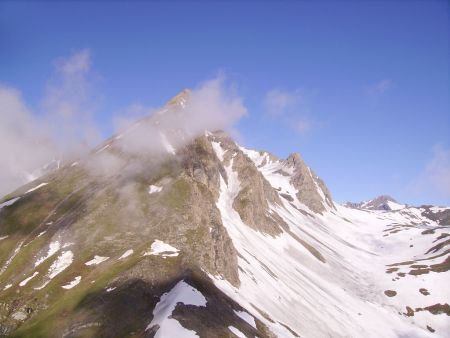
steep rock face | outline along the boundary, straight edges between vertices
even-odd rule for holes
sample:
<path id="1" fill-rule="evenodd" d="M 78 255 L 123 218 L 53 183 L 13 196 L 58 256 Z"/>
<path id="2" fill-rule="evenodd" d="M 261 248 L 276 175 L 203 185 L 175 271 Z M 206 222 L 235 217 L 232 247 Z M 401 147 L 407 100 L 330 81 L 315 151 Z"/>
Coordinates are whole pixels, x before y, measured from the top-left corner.
<path id="1" fill-rule="evenodd" d="M 297 195 L 299 201 L 306 205 L 311 210 L 314 212 L 321 213 L 325 211 L 327 206 L 334 209 L 334 205 L 330 193 L 324 183 L 305 163 L 298 153 L 293 153 L 285 161 L 286 165 L 294 168 L 294 174 L 291 179 L 291 183 L 298 190 Z"/>
<path id="2" fill-rule="evenodd" d="M 223 166 L 231 167 L 231 170 L 237 172 L 240 183 L 240 189 L 235 198 L 234 197 L 233 207 L 238 213 L 245 224 L 258 231 L 275 236 L 282 232 L 280 225 L 282 220 L 269 212 L 269 204 L 273 204 L 282 205 L 279 197 L 261 173 L 257 169 L 254 164 L 229 137 L 220 132 L 209 135 L 211 142 L 215 143 L 216 149 L 223 158 Z M 225 172 L 224 177 L 227 177 Z"/>

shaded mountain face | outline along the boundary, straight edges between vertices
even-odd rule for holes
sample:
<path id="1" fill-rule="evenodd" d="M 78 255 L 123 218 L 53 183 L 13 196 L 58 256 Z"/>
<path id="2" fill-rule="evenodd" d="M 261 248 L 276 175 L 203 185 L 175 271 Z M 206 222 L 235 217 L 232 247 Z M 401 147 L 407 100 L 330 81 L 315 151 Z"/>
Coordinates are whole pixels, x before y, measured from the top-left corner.
<path id="1" fill-rule="evenodd" d="M 370 337 L 425 336 L 432 330 L 443 337 L 447 331 L 450 299 L 447 289 L 449 262 L 449 227 L 416 211 L 357 210 L 335 204 L 324 183 L 296 153 L 283 160 L 267 152 L 250 150 L 240 146 L 224 132 L 197 131 L 173 122 L 182 119 L 190 98 L 190 91 L 183 91 L 158 112 L 132 125 L 122 133 L 110 138 L 87 156 L 71 163 L 66 163 L 0 200 L 0 334 L 16 337 L 237 337 Z"/>

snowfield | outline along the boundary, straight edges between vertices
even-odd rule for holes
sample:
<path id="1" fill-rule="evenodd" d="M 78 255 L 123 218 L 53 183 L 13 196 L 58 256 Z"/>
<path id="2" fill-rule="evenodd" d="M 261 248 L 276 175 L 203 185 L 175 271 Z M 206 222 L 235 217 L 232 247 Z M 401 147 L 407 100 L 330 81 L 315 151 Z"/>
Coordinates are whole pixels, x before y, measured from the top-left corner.
<path id="1" fill-rule="evenodd" d="M 431 271 L 425 273 L 425 268 L 445 261 L 445 250 L 430 252 L 430 248 L 447 238 L 437 239 L 450 228 L 443 227 L 422 216 L 418 210 L 401 205 L 390 205 L 392 211 L 363 211 L 336 205 L 336 210 L 328 207 L 324 214 L 306 215 L 299 210 L 311 211 L 296 199 L 297 190 L 289 183 L 293 168 L 287 168 L 281 161 L 271 161 L 267 154 L 241 148 L 270 184 L 281 193 L 288 193 L 293 199 L 293 203 L 281 198 L 282 205 L 270 205 L 270 213 L 276 213 L 288 224 L 289 230 L 276 237 L 263 234 L 245 225 L 232 205 L 240 190 L 240 183 L 237 173 L 233 171 L 233 158 L 224 164 L 228 182 L 220 177 L 220 194 L 217 204 L 223 222 L 238 253 L 240 287 L 236 288 L 218 276 L 210 276 L 219 288 L 263 322 L 279 337 L 290 337 L 295 336 L 290 330 L 302 337 L 449 337 L 450 319 L 445 313 L 433 314 L 429 311 L 420 309 L 436 304 L 450 304 L 450 292 L 448 274 Z M 216 146 L 212 146 L 218 158 L 223 162 L 223 151 Z M 407 316 L 408 308 L 419 309 L 413 316 Z M 261 311 L 269 314 L 274 323 L 270 322 L 261 315 Z M 437 331 L 432 334 L 427 326 Z M 319 195 L 324 194 L 317 185 Z M 414 237 L 414 246 L 410 246 Z"/>

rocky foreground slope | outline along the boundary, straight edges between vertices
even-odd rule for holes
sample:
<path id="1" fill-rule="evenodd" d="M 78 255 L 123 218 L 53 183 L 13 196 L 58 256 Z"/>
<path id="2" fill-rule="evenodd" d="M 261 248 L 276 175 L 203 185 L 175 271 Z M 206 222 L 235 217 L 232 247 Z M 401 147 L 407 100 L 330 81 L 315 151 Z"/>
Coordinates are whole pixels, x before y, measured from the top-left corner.
<path id="1" fill-rule="evenodd" d="M 450 209 L 429 207 L 415 208 L 405 206 L 394 210 L 372 210 L 335 204 L 323 181 L 295 153 L 283 161 L 271 154 L 243 148 L 222 132 L 196 134 L 170 127 L 170 121 L 182 114 L 190 93 L 184 92 L 157 113 L 138 122 L 122 133 L 111 138 L 84 158 L 65 164 L 0 200 L 0 334 L 15 337 L 417 337 L 449 337 L 450 327 L 450 247 L 450 222 L 443 215 Z"/>

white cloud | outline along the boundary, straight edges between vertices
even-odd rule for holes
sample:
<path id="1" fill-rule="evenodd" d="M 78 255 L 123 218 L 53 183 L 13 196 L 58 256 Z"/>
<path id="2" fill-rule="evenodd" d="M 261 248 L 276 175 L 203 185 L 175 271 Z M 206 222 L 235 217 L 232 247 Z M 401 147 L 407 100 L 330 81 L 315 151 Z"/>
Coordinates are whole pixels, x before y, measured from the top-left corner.
<path id="1" fill-rule="evenodd" d="M 48 137 L 49 133 L 49 127 L 42 121 L 35 118 L 31 112 L 26 106 L 19 92 L 15 89 L 4 86 L 0 86 L 0 155 L 1 159 L 0 164 L 0 197 L 17 187 L 32 179 L 34 171 L 45 164 L 50 162 L 57 154 L 57 150 L 52 140 Z"/>
<path id="2" fill-rule="evenodd" d="M 56 61 L 53 75 L 46 88 L 45 94 L 42 100 L 44 112 L 40 114 L 28 108 L 18 90 L 4 86 L 0 86 L 0 158 L 0 197 L 21 185 L 35 178 L 40 168 L 48 164 L 55 159 L 61 159 L 61 154 L 79 153 L 89 144 L 96 142 L 99 134 L 93 122 L 93 117 L 98 101 L 93 85 L 95 81 L 91 69 L 91 58 L 88 50 L 82 50 L 66 58 L 61 58 Z"/>

